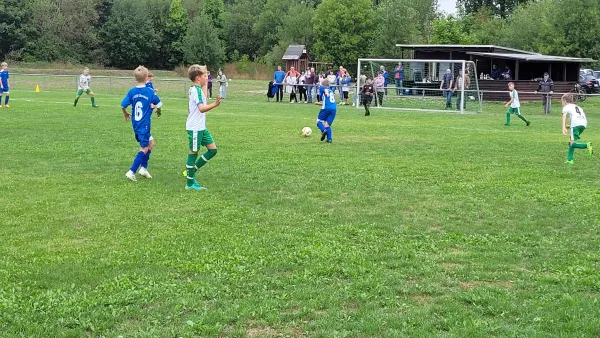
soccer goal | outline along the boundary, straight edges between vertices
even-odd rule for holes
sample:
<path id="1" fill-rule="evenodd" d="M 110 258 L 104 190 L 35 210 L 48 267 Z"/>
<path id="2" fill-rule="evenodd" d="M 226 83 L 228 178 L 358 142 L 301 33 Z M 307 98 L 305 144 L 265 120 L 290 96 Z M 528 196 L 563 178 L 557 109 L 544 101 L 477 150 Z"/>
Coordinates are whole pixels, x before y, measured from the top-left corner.
<path id="1" fill-rule="evenodd" d="M 360 90 L 368 79 L 374 82 L 374 96 L 370 106 L 374 108 L 441 112 L 454 111 L 462 113 L 478 113 L 482 111 L 482 97 L 479 87 L 476 65 L 473 61 L 457 60 L 429 60 L 407 59 L 358 59 L 357 80 L 358 86 L 354 100 L 357 107 L 361 106 Z M 381 76 L 378 80 L 379 74 L 385 75 L 387 71 L 387 77 L 382 80 L 386 83 L 383 87 L 377 85 L 382 82 Z M 447 87 L 449 78 L 452 82 L 450 88 Z M 467 74 L 461 78 L 460 74 Z M 443 81 L 445 75 L 447 81 Z"/>

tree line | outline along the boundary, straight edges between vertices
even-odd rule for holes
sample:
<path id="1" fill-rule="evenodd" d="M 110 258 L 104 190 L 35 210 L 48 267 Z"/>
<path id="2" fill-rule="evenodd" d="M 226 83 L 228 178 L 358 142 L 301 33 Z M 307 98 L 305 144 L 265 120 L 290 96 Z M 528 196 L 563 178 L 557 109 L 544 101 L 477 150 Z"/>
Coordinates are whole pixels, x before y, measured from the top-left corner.
<path id="1" fill-rule="evenodd" d="M 126 0 L 3 0 L 0 4 L 0 58 L 18 61 L 57 61 L 102 65 L 121 68 L 132 68 L 140 64 L 156 69 L 172 69 L 182 64 L 201 63 L 215 69 L 227 62 L 252 61 L 273 65 L 279 63 L 288 44 L 305 44 L 312 59 L 344 65 L 353 65 L 359 57 L 399 58 L 396 43 L 429 43 L 494 44 L 552 54 L 600 59 L 600 50 L 596 42 L 599 29 L 600 0 L 459 0 L 459 15 L 449 16 L 437 11 L 437 0 Z"/>

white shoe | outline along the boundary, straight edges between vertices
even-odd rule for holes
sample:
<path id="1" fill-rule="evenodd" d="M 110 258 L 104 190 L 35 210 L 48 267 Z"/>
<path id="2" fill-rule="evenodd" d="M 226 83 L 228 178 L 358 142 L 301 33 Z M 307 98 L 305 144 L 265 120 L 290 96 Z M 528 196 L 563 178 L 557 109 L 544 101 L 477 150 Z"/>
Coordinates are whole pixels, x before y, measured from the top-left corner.
<path id="1" fill-rule="evenodd" d="M 141 166 L 138 172 L 138 174 L 146 178 L 151 179 L 152 177 L 146 168 L 142 167 Z"/>
<path id="2" fill-rule="evenodd" d="M 137 182 L 137 180 L 135 174 L 136 173 L 134 173 L 130 170 L 125 174 L 126 178 L 131 180 L 135 182 Z"/>

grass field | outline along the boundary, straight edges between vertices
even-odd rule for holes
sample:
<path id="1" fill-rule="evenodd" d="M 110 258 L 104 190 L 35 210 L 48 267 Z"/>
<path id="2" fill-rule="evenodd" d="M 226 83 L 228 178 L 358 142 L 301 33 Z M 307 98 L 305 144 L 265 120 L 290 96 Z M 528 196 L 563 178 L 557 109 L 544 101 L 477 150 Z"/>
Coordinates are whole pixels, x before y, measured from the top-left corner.
<path id="1" fill-rule="evenodd" d="M 92 110 L 86 97 L 73 109 L 71 91 L 48 92 L 12 91 L 11 108 L 0 110 L 0 299 L 0 337 L 546 337 L 600 337 L 600 211 L 599 156 L 589 158 L 583 150 L 576 153 L 574 166 L 566 166 L 567 140 L 561 133 L 558 105 L 549 117 L 540 115 L 540 105 L 525 105 L 523 111 L 534 123 L 528 128 L 514 116 L 512 127 L 504 127 L 504 107 L 488 103 L 483 114 L 469 115 L 374 110 L 369 118 L 351 107 L 340 107 L 333 129 L 334 144 L 320 143 L 313 123 L 319 107 L 310 105 L 266 102 L 264 95 L 246 93 L 249 88 L 263 89 L 263 82 L 247 83 L 241 87 L 230 86 L 229 99 L 207 116 L 208 125 L 220 153 L 199 172 L 199 182 L 209 189 L 203 192 L 185 191 L 181 171 L 185 166 L 187 101 L 176 94 L 163 96 L 163 117 L 153 119 L 153 134 L 158 142 L 149 164 L 153 179 L 129 182 L 123 177 L 137 150 L 130 124 L 123 120 L 119 105 L 122 95 L 98 94 L 99 109 Z M 600 103 L 590 99 L 583 106 L 590 122 L 583 139 L 600 143 Z M 316 133 L 308 139 L 299 136 L 303 126 L 311 126 Z"/>

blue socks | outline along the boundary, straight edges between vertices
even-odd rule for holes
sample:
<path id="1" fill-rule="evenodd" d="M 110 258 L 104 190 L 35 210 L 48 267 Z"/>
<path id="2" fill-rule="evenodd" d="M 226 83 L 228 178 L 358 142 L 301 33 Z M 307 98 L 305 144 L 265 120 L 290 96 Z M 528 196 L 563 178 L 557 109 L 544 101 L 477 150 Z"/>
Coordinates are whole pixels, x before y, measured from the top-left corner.
<path id="1" fill-rule="evenodd" d="M 136 156 L 130 169 L 135 174 L 142 163 L 146 155 L 143 151 L 139 151 Z"/>
<path id="2" fill-rule="evenodd" d="M 327 140 L 330 141 L 332 140 L 332 130 L 330 126 L 326 128 L 325 129 L 327 133 Z"/>
<path id="3" fill-rule="evenodd" d="M 317 126 L 321 132 L 324 132 L 325 130 L 324 124 L 322 122 L 318 122 L 317 125 Z"/>
<path id="4" fill-rule="evenodd" d="M 148 151 L 143 158 L 141 164 L 141 166 L 147 169 L 148 167 L 148 163 L 151 152 L 151 150 L 148 150 Z"/>

